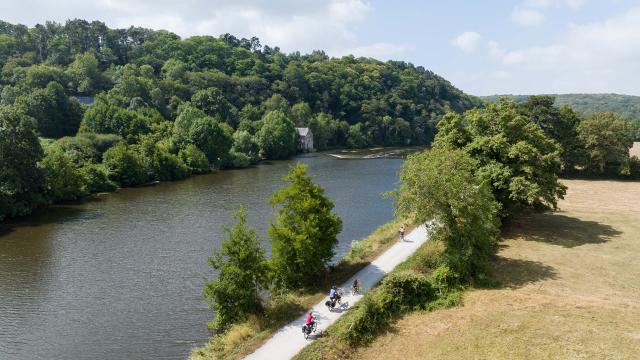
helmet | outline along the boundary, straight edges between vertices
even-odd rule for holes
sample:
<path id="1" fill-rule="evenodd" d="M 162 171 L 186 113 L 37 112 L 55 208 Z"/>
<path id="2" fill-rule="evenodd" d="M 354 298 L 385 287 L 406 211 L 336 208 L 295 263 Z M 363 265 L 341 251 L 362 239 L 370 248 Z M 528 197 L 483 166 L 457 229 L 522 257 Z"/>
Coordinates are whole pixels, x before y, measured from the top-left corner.
<path id="1" fill-rule="evenodd" d="M 336 289 L 336 285 L 334 285 L 333 284 L 332 289 Z"/>

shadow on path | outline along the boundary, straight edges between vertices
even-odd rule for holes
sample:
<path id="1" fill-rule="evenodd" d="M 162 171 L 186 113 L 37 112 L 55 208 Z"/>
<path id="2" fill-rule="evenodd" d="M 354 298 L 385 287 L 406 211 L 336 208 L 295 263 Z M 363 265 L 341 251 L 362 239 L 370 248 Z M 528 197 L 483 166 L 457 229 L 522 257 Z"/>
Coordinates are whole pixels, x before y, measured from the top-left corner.
<path id="1" fill-rule="evenodd" d="M 577 218 L 556 213 L 544 213 L 519 217 L 506 226 L 505 237 L 521 237 L 527 241 L 534 241 L 547 243 L 560 246 L 567 248 L 571 248 L 588 244 L 598 244 L 608 242 L 612 238 L 621 234 L 621 232 L 608 225 L 593 221 L 586 221 Z"/>

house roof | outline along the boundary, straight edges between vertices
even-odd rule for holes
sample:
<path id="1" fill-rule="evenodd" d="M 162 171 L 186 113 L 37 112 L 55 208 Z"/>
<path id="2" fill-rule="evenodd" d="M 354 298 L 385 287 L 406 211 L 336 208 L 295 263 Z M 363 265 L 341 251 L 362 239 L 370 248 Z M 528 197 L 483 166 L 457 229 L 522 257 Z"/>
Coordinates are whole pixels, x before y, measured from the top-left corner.
<path id="1" fill-rule="evenodd" d="M 92 105 L 94 101 L 94 97 L 92 96 L 76 96 L 76 99 L 82 104 L 88 106 Z"/>
<path id="2" fill-rule="evenodd" d="M 310 133 L 310 129 L 307 127 L 303 127 L 305 128 L 296 128 L 296 131 L 298 135 L 302 136 L 306 136 Z"/>

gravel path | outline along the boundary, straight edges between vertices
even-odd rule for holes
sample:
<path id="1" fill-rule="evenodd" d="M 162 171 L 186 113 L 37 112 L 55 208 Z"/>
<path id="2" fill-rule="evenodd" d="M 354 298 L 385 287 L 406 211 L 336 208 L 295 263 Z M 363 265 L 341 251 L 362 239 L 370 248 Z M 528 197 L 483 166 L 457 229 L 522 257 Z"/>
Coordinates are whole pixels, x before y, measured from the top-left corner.
<path id="1" fill-rule="evenodd" d="M 318 326 L 318 332 L 324 331 L 341 316 L 348 308 L 358 302 L 366 291 L 378 284 L 383 278 L 387 274 L 416 251 L 419 247 L 427 241 L 429 236 L 426 225 L 420 225 L 405 237 L 405 241 L 399 241 L 341 286 L 344 292 L 342 300 L 342 308 L 330 312 L 324 304 L 328 296 L 310 310 L 319 321 Z M 313 334 L 308 340 L 304 339 L 301 329 L 305 322 L 306 314 L 278 330 L 273 337 L 245 359 L 252 360 L 290 359 L 305 347 L 314 338 Z M 351 284 L 356 277 L 360 280 L 360 294 L 350 295 Z"/>

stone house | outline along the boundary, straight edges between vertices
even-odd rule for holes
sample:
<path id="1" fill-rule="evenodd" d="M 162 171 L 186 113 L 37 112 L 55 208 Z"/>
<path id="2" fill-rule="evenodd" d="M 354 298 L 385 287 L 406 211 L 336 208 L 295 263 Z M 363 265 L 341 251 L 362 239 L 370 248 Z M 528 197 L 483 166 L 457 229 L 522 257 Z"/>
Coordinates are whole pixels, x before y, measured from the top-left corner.
<path id="1" fill-rule="evenodd" d="M 313 141 L 313 134 L 310 128 L 296 128 L 297 139 L 298 141 L 297 147 L 298 151 L 305 152 L 314 152 Z"/>

